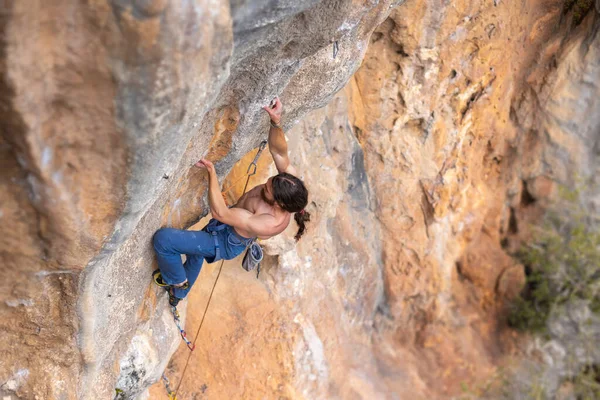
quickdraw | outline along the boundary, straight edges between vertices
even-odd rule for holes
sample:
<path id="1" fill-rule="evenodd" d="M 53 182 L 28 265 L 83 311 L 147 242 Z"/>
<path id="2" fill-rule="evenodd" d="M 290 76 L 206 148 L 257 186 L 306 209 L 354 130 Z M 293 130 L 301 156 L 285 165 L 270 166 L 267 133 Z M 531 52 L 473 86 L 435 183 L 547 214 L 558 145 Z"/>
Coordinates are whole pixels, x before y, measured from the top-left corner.
<path id="1" fill-rule="evenodd" d="M 169 400 L 176 400 L 176 392 L 172 390 L 170 386 L 170 382 L 166 375 L 163 373 L 162 375 L 162 379 L 165 385 L 166 390 L 168 395 Z"/>
<path id="2" fill-rule="evenodd" d="M 267 143 L 267 140 L 264 140 L 260 143 L 258 151 L 253 160 L 250 164 L 247 170 L 247 176 L 251 176 L 255 174 L 257 170 L 257 163 L 259 159 L 261 154 L 266 147 Z M 254 167 L 254 169 L 252 173 L 250 173 L 251 168 Z"/>
<path id="3" fill-rule="evenodd" d="M 180 315 L 176 307 L 175 306 L 171 306 L 171 310 L 174 318 L 175 323 L 180 332 L 182 339 L 186 344 L 189 350 L 194 352 L 195 346 L 187 337 L 186 331 L 182 328 L 181 324 Z"/>
<path id="4" fill-rule="evenodd" d="M 267 144 L 267 140 L 263 140 L 260 144 L 257 152 L 253 160 L 249 165 L 246 175 L 243 176 L 234 181 L 232 184 L 222 191 L 222 196 L 227 204 L 227 199 L 225 193 L 229 192 L 232 188 L 236 186 L 236 184 L 245 178 L 247 178 L 243 193 L 245 193 L 249 182 L 250 177 L 256 174 L 257 170 L 257 164 L 261 154 L 265 149 Z"/>

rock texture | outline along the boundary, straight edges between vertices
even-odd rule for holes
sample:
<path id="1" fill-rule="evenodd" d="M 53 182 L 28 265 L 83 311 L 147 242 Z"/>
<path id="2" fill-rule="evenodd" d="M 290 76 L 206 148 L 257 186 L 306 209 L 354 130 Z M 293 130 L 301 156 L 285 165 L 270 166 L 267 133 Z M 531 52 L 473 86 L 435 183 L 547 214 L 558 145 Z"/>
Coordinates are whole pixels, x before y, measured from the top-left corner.
<path id="1" fill-rule="evenodd" d="M 239 261 L 225 265 L 200 338 L 207 345 L 192 357 L 181 391 L 185 397 L 216 398 L 446 398 L 492 382 L 499 366 L 511 365 L 522 356 L 521 338 L 505 326 L 505 307 L 524 284 L 524 270 L 509 255 L 529 233 L 529 222 L 537 220 L 558 183 L 569 184 L 573 176 L 593 177 L 597 170 L 599 141 L 597 68 L 598 20 L 593 10 L 577 26 L 562 3 L 523 3 L 520 8 L 505 3 L 432 5 L 428 2 L 408 2 L 394 11 L 372 36 L 363 64 L 348 84 L 325 109 L 314 111 L 289 132 L 293 161 L 310 184 L 313 219 L 308 235 L 294 248 L 292 226 L 288 235 L 264 244 L 272 255 L 259 282 L 239 268 Z M 214 266 L 206 266 L 190 301 L 191 314 L 202 314 L 215 274 Z M 563 346 L 558 339 L 541 352 L 551 365 L 547 379 L 564 375 Z M 167 372 L 178 382 L 188 350 L 181 346 Z M 245 171 L 248 158 L 233 170 L 231 180 Z M 157 399 L 165 390 L 158 384 L 151 392 Z M 194 333 L 199 320 L 189 323 Z"/>
<path id="2" fill-rule="evenodd" d="M 514 351 L 516 339 L 503 321 L 504 306 L 523 283 L 523 270 L 508 257 L 553 191 L 554 181 L 569 181 L 575 173 L 592 176 L 598 169 L 599 106 L 598 8 L 574 2 L 527 0 L 515 5 L 503 1 L 477 2 L 318 0 L 280 1 L 60 0 L 0 3 L 0 200 L 0 260 L 2 265 L 0 394 L 25 399 L 103 399 L 140 397 L 160 376 L 180 341 L 162 292 L 149 284 L 154 261 L 149 241 L 160 225 L 187 228 L 206 212 L 204 172 L 189 168 L 202 155 L 214 160 L 221 178 L 267 135 L 267 119 L 261 107 L 276 95 L 282 95 L 293 160 L 310 186 L 312 222 L 309 233 L 294 247 L 292 223 L 287 234 L 265 243 L 269 255 L 259 280 L 228 263 L 199 339 L 190 377 L 182 385 L 181 398 L 438 398 L 460 393 L 460 382 L 485 379 Z M 188 332 L 195 332 L 217 265 L 206 266 L 191 299 Z M 173 382 L 178 382 L 185 355 L 180 353 L 167 371 Z M 247 167 L 247 156 L 228 178 L 233 183 Z M 261 163 L 262 178 L 268 175 L 267 156 Z M 241 194 L 237 185 L 231 199 Z"/>
<path id="3" fill-rule="evenodd" d="M 484 380 L 513 349 L 511 334 L 503 322 L 504 303 L 518 292 L 524 273 L 505 251 L 516 248 L 517 239 L 527 236 L 527 222 L 533 220 L 552 191 L 552 181 L 568 183 L 577 171 L 585 175 L 597 168 L 598 118 L 597 83 L 586 89 L 561 90 L 566 80 L 574 86 L 590 81 L 588 67 L 600 76 L 594 62 L 579 60 L 579 67 L 568 68 L 573 53 L 595 59 L 593 47 L 598 45 L 597 18 L 594 11 L 577 27 L 561 2 L 525 2 L 518 6 L 503 3 L 491 4 L 467 3 L 433 6 L 424 2 L 411 2 L 397 9 L 372 37 L 371 49 L 355 78 L 355 92 L 360 104 L 354 119 L 358 136 L 365 149 L 366 163 L 379 203 L 376 211 L 386 238 L 383 251 L 387 314 L 381 321 L 382 344 L 411 348 L 423 384 L 443 395 L 460 392 L 461 382 Z M 404 355 L 381 351 L 389 366 L 407 362 Z M 589 110 L 591 122 L 557 110 L 572 109 Z M 423 15 L 418 21 L 410 20 L 413 15 Z M 565 123 L 572 118 L 582 122 Z"/>
<path id="4" fill-rule="evenodd" d="M 170 322 L 162 294 L 149 286 L 149 273 L 152 269 L 151 234 L 161 226 L 188 227 L 206 208 L 202 195 L 205 176 L 189 168 L 201 155 L 213 158 L 221 175 L 263 138 L 268 121 L 260 108 L 286 87 L 296 95 L 285 104 L 294 119 L 323 104 L 346 82 L 359 64 L 371 31 L 385 18 L 393 1 L 365 2 L 342 0 L 292 2 L 140 1 L 94 1 L 81 3 L 62 0 L 3 3 L 0 15 L 2 152 L 2 263 L 5 274 L 2 295 L 2 363 L 0 370 L 4 390 L 25 398 L 108 398 L 114 395 L 117 382 L 132 382 L 119 374 L 130 369 L 123 360 L 132 359 L 131 365 L 138 365 L 138 343 L 150 343 L 145 358 L 159 358 L 164 365 L 177 341 L 177 331 L 166 328 Z M 145 381 L 159 378 L 163 366 L 136 372 L 140 383 L 127 386 L 129 397 L 143 390 Z M 333 41 L 343 44 L 334 59 L 332 52 Z"/>

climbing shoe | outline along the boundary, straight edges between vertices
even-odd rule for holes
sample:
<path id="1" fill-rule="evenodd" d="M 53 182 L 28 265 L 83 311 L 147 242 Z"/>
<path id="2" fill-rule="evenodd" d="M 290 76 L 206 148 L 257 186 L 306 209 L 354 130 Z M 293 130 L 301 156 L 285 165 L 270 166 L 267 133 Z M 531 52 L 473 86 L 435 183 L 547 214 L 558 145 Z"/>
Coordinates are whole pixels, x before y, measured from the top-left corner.
<path id="1" fill-rule="evenodd" d="M 170 286 L 170 285 L 163 281 L 161 273 L 159 269 L 156 270 L 152 272 L 154 273 L 152 274 L 154 283 L 161 287 L 166 287 Z"/>
<path id="2" fill-rule="evenodd" d="M 161 273 L 159 269 L 157 269 L 152 273 L 154 283 L 161 287 L 165 288 L 166 289 L 170 287 L 174 287 L 185 290 L 189 288 L 189 284 L 187 281 L 183 284 L 178 286 L 172 285 L 170 285 L 163 280 L 162 277 Z"/>

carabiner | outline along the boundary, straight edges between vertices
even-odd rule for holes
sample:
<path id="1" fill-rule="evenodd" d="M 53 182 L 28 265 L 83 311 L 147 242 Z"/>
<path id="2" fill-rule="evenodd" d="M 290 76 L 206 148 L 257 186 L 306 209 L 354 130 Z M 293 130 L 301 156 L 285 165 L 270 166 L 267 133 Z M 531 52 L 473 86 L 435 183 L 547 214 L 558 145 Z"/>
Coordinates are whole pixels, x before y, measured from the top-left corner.
<path id="1" fill-rule="evenodd" d="M 256 174 L 257 168 L 257 163 L 263 150 L 265 149 L 267 144 L 267 140 L 263 140 L 260 144 L 257 153 L 254 158 L 252 162 L 250 164 L 247 170 L 247 175 L 250 176 Z M 250 172 L 253 166 L 254 168 L 252 172 Z"/>

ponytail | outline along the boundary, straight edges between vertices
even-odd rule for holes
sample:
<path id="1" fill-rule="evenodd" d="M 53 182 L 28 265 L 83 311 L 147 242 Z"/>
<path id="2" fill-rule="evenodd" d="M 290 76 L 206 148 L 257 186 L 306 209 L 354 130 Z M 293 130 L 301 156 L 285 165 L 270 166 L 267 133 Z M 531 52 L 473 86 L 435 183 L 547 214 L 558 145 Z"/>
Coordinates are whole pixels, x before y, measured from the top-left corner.
<path id="1" fill-rule="evenodd" d="M 308 192 L 302 180 L 286 172 L 282 172 L 272 178 L 273 198 L 281 208 L 290 213 L 295 213 L 294 218 L 300 229 L 294 237 L 297 242 L 306 230 L 305 223 L 310 221 L 310 214 L 304 209 L 308 203 Z"/>
<path id="2" fill-rule="evenodd" d="M 295 236 L 295 240 L 298 241 L 304 233 L 306 228 L 304 223 L 310 221 L 310 213 L 309 213 L 303 209 L 303 210 L 299 211 L 294 214 L 294 218 L 299 227 L 299 229 L 296 235 Z"/>

